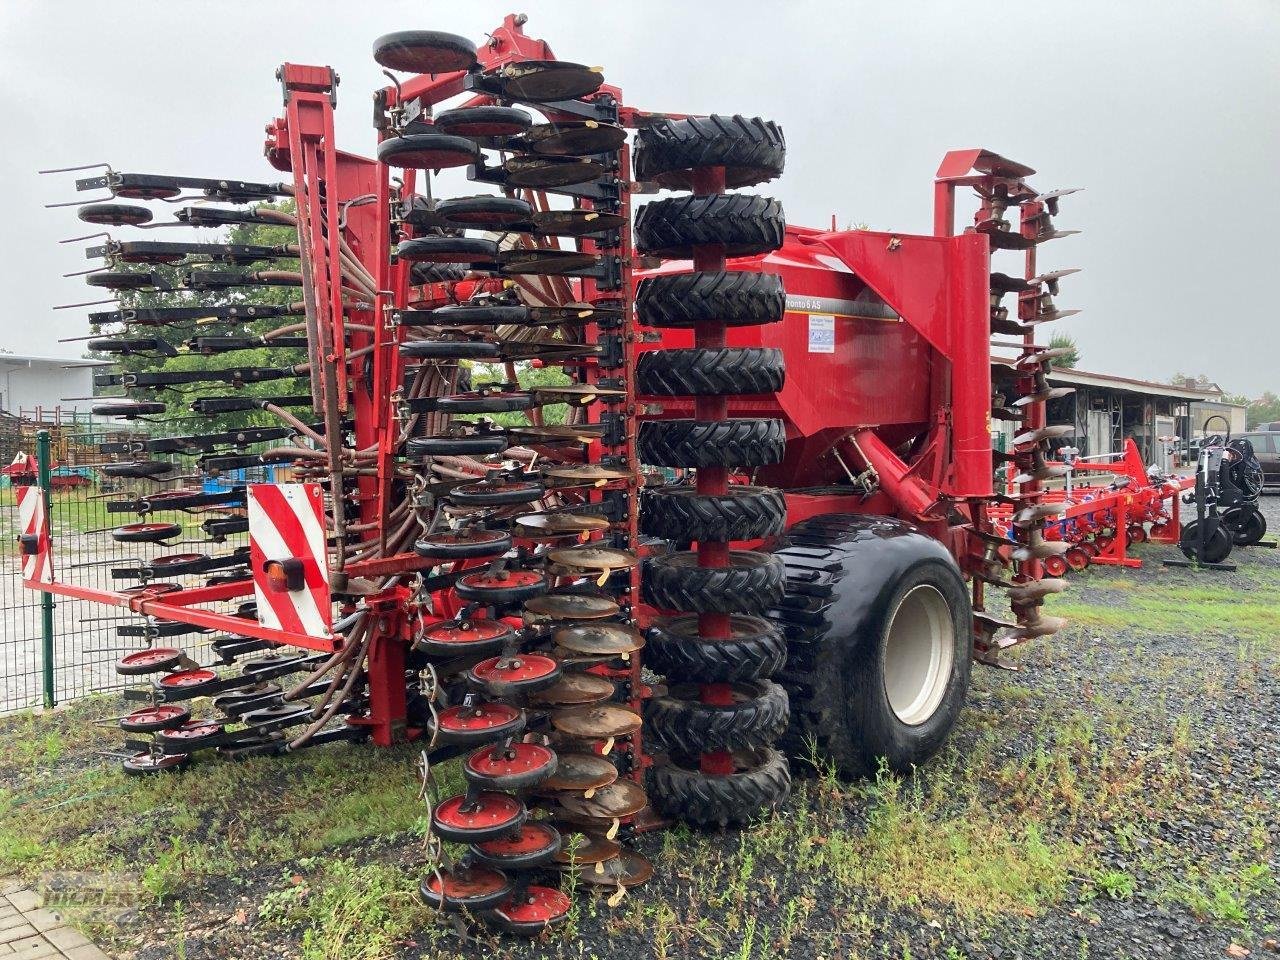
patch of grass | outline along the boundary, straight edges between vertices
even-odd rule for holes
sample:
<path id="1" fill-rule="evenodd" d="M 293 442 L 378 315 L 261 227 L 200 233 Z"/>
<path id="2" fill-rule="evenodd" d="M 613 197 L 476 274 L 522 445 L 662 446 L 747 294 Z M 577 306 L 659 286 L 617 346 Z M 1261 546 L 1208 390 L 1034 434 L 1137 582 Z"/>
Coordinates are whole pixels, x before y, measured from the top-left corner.
<path id="1" fill-rule="evenodd" d="M 1277 646 L 1276 622 L 1280 622 L 1280 584 L 1272 585 L 1269 579 L 1259 582 L 1259 589 L 1248 593 L 1248 601 L 1243 603 L 1241 590 L 1228 586 L 1205 585 L 1145 584 L 1140 592 L 1119 587 L 1116 581 L 1086 580 L 1079 596 L 1070 592 L 1049 597 L 1046 607 L 1055 615 L 1067 617 L 1072 623 L 1095 631 L 1124 630 L 1144 635 L 1214 637 L 1271 649 Z M 1091 598 L 1092 593 L 1106 602 L 1100 603 Z"/>
<path id="2" fill-rule="evenodd" d="M 1232 927 L 1244 929 L 1253 921 L 1250 906 L 1252 900 L 1275 889 L 1276 881 L 1273 871 L 1267 864 L 1257 863 L 1247 865 L 1234 870 L 1205 875 L 1195 872 L 1173 884 L 1167 892 L 1167 898 L 1185 905 L 1202 920 L 1213 919 Z"/>
<path id="3" fill-rule="evenodd" d="M 1124 871 L 1115 869 L 1108 869 L 1096 873 L 1092 879 L 1092 885 L 1098 892 L 1115 900 L 1126 901 L 1132 899 L 1136 891 L 1136 881 L 1131 875 Z"/>
<path id="4" fill-rule="evenodd" d="M 324 862 L 308 861 L 315 872 L 306 877 L 299 875 L 288 877 L 280 893 L 269 894 L 261 907 L 260 918 L 271 927 L 300 929 L 303 960 L 379 960 L 396 954 L 416 930 L 431 926 L 430 912 L 418 901 L 412 876 L 397 866 L 353 862 L 347 859 L 330 859 Z"/>

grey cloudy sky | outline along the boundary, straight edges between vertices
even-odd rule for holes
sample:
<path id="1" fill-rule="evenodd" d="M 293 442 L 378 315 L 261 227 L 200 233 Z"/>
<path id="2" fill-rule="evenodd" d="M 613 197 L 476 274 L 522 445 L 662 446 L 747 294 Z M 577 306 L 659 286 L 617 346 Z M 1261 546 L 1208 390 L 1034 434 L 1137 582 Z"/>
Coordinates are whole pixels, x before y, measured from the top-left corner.
<path id="1" fill-rule="evenodd" d="M 35 169 L 104 160 L 130 171 L 272 179 L 261 154 L 262 128 L 281 106 L 273 72 L 280 62 L 333 64 L 342 76 L 338 120 L 342 144 L 357 152 L 372 150 L 369 91 L 384 82 L 368 51 L 375 36 L 399 28 L 443 29 L 479 39 L 515 9 L 529 15 L 528 33 L 548 40 L 560 58 L 602 65 L 632 105 L 655 110 L 752 113 L 782 122 L 789 144 L 787 173 L 768 190 L 783 200 L 790 222 L 818 226 L 837 220 L 913 232 L 930 229 L 931 179 L 946 149 L 983 146 L 1037 168 L 1040 189 L 1085 185 L 1088 191 L 1066 201 L 1059 225 L 1086 231 L 1043 247 L 1042 265 L 1086 268 L 1064 284 L 1061 305 L 1084 308 L 1081 315 L 1053 326 L 1077 337 L 1088 369 L 1158 380 L 1180 371 L 1205 374 L 1233 392 L 1280 391 L 1280 314 L 1273 282 L 1280 271 L 1280 3 L 1275 0 L 1075 0 L 1071 2 L 754 2 L 554 2 L 550 0 L 181 2 L 53 0 L 0 0 L 0 170 L 6 190 L 0 238 L 0 276 L 8 298 L 0 317 L 0 347 L 23 353 L 75 356 L 79 347 L 54 341 L 88 332 L 83 311 L 50 312 L 51 305 L 89 298 L 83 283 L 59 275 L 85 266 L 81 248 L 55 244 L 79 232 L 72 212 L 42 210 L 43 203 L 74 198 L 70 178 L 36 177 Z"/>

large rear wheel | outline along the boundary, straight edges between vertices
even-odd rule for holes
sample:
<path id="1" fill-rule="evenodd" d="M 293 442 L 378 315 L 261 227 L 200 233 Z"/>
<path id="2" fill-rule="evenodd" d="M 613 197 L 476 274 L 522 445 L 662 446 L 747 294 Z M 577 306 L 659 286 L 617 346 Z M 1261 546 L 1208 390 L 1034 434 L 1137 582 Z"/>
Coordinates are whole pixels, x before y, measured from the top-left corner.
<path id="1" fill-rule="evenodd" d="M 792 717 L 782 745 L 795 758 L 833 765 L 843 777 L 873 776 L 882 761 L 895 771 L 906 772 L 935 754 L 951 731 L 967 696 L 972 652 L 971 609 L 964 580 L 944 546 L 908 524 L 879 517 L 828 515 L 813 518 L 794 527 L 774 554 L 784 559 L 788 576 L 786 597 L 772 615 L 781 623 L 788 639 L 788 665 L 777 679 L 789 692 Z"/>

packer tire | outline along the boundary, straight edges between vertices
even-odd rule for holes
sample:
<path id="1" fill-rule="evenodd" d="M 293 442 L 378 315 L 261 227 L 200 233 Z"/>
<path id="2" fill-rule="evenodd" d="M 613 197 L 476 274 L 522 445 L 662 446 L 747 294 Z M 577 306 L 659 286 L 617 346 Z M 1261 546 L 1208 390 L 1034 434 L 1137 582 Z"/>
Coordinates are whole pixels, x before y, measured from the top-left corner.
<path id="1" fill-rule="evenodd" d="M 690 551 L 672 553 L 652 558 L 647 564 L 642 582 L 645 601 L 656 608 L 673 611 L 753 614 L 762 613 L 781 600 L 784 588 L 785 568 L 781 558 L 765 553 L 735 550 L 729 552 L 729 565 L 724 567 L 699 567 L 697 553 Z"/>
<path id="2" fill-rule="evenodd" d="M 636 296 L 637 317 L 641 324 L 659 328 L 687 329 L 702 321 L 720 321 L 731 327 L 759 325 L 781 321 L 785 313 L 786 299 L 781 277 L 775 274 L 739 271 L 700 271 L 687 273 L 662 275 L 641 279 Z"/>
<path id="3" fill-rule="evenodd" d="M 656 618 L 647 634 L 645 664 L 659 674 L 669 677 L 695 677 L 706 682 L 743 682 L 771 676 L 783 668 L 787 653 L 786 641 L 777 626 L 762 617 L 735 615 L 730 618 L 731 637 L 724 639 L 700 638 L 696 614 Z"/>
<path id="4" fill-rule="evenodd" d="M 690 189 L 693 183 L 692 170 L 719 166 L 725 168 L 725 185 L 730 189 L 758 184 L 779 176 L 785 166 L 785 140 L 781 128 L 774 122 L 740 116 L 711 115 L 680 120 L 660 119 L 637 132 L 633 156 L 636 180 L 656 182 L 670 189 Z"/>
<path id="5" fill-rule="evenodd" d="M 691 259 L 695 246 L 712 245 L 723 249 L 725 257 L 755 256 L 779 249 L 784 241 L 785 219 L 781 203 L 775 199 L 749 194 L 720 194 L 714 195 L 675 197 L 652 202 L 641 207 L 635 222 L 635 247 L 642 253 L 669 259 Z"/>
<path id="6" fill-rule="evenodd" d="M 672 419 L 642 421 L 637 442 L 637 452 L 641 462 L 653 465 L 671 467 L 758 467 L 781 463 L 785 452 L 785 428 L 782 420 L 770 418 L 739 418 L 722 420 Z"/>
<path id="7" fill-rule="evenodd" d="M 705 541 L 726 542 L 758 539 L 780 535 L 786 529 L 786 502 L 782 491 L 768 487 L 732 485 L 722 494 L 700 494 L 694 487 L 674 486 L 643 491 L 639 523 L 644 534 L 676 542 Z"/>
<path id="8" fill-rule="evenodd" d="M 786 758 L 776 748 L 742 752 L 738 755 L 744 764 L 744 768 L 725 776 L 708 776 L 698 770 L 696 757 L 672 757 L 669 763 L 655 766 L 650 777 L 650 794 L 660 811 L 668 816 L 697 826 L 720 827 L 746 823 L 781 807 L 790 795 L 791 777 Z"/>
<path id="9" fill-rule="evenodd" d="M 785 369 L 782 350 L 778 348 L 689 348 L 645 351 L 639 355 L 636 371 L 636 391 L 641 394 L 664 396 L 702 396 L 771 394 L 780 391 L 785 381 Z"/>
<path id="10" fill-rule="evenodd" d="M 702 752 L 750 750 L 769 746 L 782 734 L 788 723 L 788 697 L 783 687 L 768 680 L 758 680 L 734 685 L 735 703 L 725 706 L 708 705 L 699 701 L 699 685 L 691 683 L 672 686 L 667 695 L 653 699 L 645 710 L 645 720 L 651 735 L 670 752 L 685 755 L 695 755 Z"/>

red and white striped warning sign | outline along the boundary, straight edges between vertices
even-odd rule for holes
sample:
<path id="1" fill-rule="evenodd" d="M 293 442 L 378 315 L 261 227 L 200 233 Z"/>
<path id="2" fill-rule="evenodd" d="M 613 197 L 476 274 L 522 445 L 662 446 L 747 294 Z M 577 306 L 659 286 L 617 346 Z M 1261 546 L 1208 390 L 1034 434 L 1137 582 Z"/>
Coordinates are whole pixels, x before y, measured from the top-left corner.
<path id="1" fill-rule="evenodd" d="M 259 621 L 265 626 L 319 638 L 331 637 L 332 609 L 328 580 L 329 571 L 323 508 L 323 493 L 320 484 L 249 484 L 247 492 L 251 561 Z M 279 576 L 272 577 L 270 569 L 292 561 L 301 561 L 301 581 L 298 589 L 287 589 Z"/>
<path id="2" fill-rule="evenodd" d="M 54 578 L 50 546 L 50 536 L 43 492 L 36 486 L 16 486 L 22 557 L 22 579 L 29 583 L 43 583 L 52 582 Z"/>

